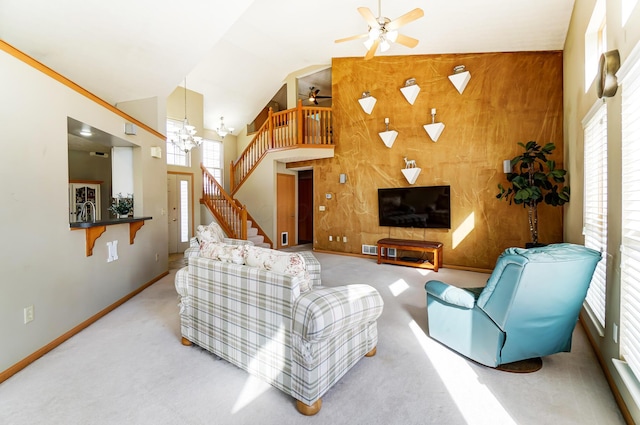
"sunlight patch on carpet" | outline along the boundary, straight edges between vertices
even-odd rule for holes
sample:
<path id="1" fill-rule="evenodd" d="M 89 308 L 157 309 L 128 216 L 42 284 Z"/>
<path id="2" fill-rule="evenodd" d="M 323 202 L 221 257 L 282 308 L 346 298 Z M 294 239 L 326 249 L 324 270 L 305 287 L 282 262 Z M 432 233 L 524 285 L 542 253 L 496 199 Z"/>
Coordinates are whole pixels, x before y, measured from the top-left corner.
<path id="1" fill-rule="evenodd" d="M 409 289 L 409 285 L 407 283 L 404 279 L 400 279 L 389 285 L 389 289 L 393 296 L 396 297 L 398 296 L 408 289 Z"/>
<path id="2" fill-rule="evenodd" d="M 410 321 L 409 326 L 411 330 L 437 372 L 467 424 L 491 424 L 516 425 L 516 423 L 506 411 L 490 390 L 478 381 L 478 377 L 466 360 L 428 337 L 415 321 Z"/>

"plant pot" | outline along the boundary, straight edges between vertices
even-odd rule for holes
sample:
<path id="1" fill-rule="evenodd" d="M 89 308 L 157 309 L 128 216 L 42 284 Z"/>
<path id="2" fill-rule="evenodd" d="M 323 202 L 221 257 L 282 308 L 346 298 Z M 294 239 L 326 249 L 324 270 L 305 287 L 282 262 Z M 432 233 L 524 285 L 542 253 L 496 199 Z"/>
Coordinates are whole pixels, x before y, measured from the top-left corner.
<path id="1" fill-rule="evenodd" d="M 526 249 L 534 248 L 539 247 L 543 247 L 548 245 L 549 244 L 541 243 L 526 243 L 525 246 Z"/>

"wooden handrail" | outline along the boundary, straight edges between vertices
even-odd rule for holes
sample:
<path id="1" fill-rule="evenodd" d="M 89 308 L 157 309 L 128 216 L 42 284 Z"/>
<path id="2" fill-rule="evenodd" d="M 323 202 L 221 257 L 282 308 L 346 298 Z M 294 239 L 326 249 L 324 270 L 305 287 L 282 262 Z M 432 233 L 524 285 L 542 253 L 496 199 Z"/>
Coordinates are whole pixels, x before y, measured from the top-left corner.
<path id="1" fill-rule="evenodd" d="M 227 235 L 232 238 L 248 240 L 248 220 L 251 220 L 253 225 L 258 231 L 258 235 L 263 236 L 264 242 L 273 247 L 273 243 L 263 230 L 248 212 L 245 206 L 235 199 L 228 195 L 224 189 L 209 172 L 203 164 L 200 165 L 203 175 L 203 194 L 202 201 L 214 216 Z"/>
<path id="2" fill-rule="evenodd" d="M 227 235 L 232 238 L 247 240 L 247 215 L 246 208 L 227 194 L 223 188 L 201 163 L 201 169 L 203 173 L 203 202 L 214 216 Z"/>
<path id="3" fill-rule="evenodd" d="M 236 161 L 232 161 L 230 171 L 231 185 L 231 194 L 235 193 L 269 151 L 293 148 L 302 146 L 325 145 L 333 145 L 333 136 L 332 109 L 328 107 L 302 106 L 303 101 L 299 100 L 296 108 L 274 113 L 270 107 L 267 119 L 256 133 L 249 145 L 245 148 Z"/>

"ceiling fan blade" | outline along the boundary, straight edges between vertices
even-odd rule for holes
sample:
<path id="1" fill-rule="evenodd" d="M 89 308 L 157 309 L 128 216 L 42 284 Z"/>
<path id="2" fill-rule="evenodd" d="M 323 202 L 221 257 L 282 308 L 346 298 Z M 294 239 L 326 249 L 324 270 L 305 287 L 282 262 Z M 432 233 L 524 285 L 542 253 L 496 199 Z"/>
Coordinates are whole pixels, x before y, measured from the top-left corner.
<path id="1" fill-rule="evenodd" d="M 420 41 L 416 39 L 405 35 L 399 34 L 398 35 L 395 42 L 403 45 L 410 48 L 413 48 L 417 46 L 419 42 Z"/>
<path id="2" fill-rule="evenodd" d="M 376 52 L 380 42 L 379 39 L 375 39 L 371 47 L 366 54 L 364 58 L 366 60 L 368 60 L 374 57 L 375 53 Z"/>
<path id="3" fill-rule="evenodd" d="M 401 27 L 411 22 L 424 16 L 423 9 L 417 8 L 407 13 L 392 21 L 385 25 L 385 29 L 388 31 L 396 30 Z"/>
<path id="4" fill-rule="evenodd" d="M 359 7 L 357 10 L 365 20 L 368 25 L 372 28 L 377 27 L 380 25 L 377 20 L 375 16 L 368 7 Z"/>
<path id="5" fill-rule="evenodd" d="M 369 34 L 367 33 L 363 34 L 362 34 L 349 37 L 336 40 L 335 39 L 335 43 L 339 43 L 354 40 L 368 37 Z"/>

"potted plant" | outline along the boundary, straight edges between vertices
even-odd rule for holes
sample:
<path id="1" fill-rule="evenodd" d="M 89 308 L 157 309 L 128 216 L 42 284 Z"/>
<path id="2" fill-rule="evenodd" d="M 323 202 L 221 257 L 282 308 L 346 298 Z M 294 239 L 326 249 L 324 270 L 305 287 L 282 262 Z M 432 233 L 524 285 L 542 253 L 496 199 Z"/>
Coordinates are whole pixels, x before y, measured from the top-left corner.
<path id="1" fill-rule="evenodd" d="M 126 198 L 120 193 L 118 193 L 117 196 L 112 199 L 112 202 L 109 208 L 110 212 L 119 217 L 124 217 L 128 216 L 133 209 L 133 194 L 129 194 Z"/>
<path id="2" fill-rule="evenodd" d="M 566 170 L 556 168 L 555 161 L 547 159 L 557 147 L 552 143 L 548 143 L 544 146 L 540 146 L 534 141 L 530 141 L 525 144 L 518 143 L 525 151 L 511 160 L 512 172 L 507 174 L 508 185 L 497 184 L 500 191 L 495 197 L 503 200 L 520 205 L 528 209 L 528 218 L 531 241 L 527 246 L 538 246 L 538 205 L 543 202 L 548 205 L 560 206 L 570 201 L 570 188 L 563 184 L 565 180 Z"/>

